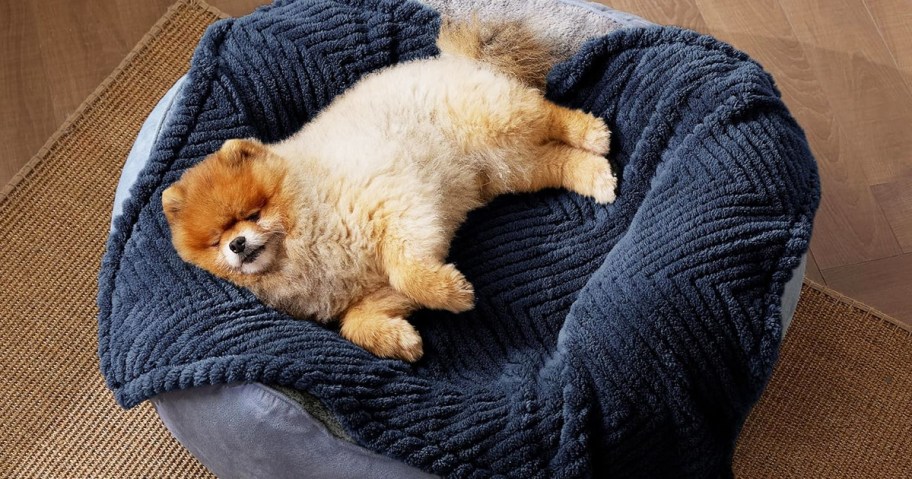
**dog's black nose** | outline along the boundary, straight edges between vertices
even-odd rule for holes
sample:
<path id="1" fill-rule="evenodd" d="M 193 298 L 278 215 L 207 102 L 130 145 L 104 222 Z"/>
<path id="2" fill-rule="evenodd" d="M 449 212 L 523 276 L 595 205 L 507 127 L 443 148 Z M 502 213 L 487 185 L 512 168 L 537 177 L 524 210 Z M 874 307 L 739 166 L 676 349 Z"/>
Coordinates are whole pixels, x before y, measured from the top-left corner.
<path id="1" fill-rule="evenodd" d="M 229 249 L 236 254 L 240 254 L 244 252 L 246 241 L 246 237 L 240 236 L 233 239 L 229 244 Z"/>

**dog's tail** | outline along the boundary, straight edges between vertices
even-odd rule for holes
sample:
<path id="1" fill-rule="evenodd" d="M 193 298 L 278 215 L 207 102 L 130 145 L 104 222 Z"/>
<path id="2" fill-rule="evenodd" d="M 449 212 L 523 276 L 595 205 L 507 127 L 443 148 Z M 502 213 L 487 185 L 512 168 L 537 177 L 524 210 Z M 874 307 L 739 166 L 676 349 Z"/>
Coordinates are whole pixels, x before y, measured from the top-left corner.
<path id="1" fill-rule="evenodd" d="M 551 54 L 535 36 L 528 27 L 519 21 L 489 22 L 480 21 L 476 16 L 466 21 L 460 21 L 444 18 L 436 44 L 442 53 L 470 58 L 488 64 L 500 71 L 515 77 L 528 85 L 542 89 L 545 85 L 545 79 L 554 62 Z"/>

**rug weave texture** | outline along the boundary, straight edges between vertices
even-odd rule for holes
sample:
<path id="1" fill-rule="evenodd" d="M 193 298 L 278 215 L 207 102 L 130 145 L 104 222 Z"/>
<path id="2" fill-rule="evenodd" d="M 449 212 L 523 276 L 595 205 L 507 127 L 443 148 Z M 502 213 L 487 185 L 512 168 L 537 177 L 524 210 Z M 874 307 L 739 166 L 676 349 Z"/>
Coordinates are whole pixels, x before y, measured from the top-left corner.
<path id="1" fill-rule="evenodd" d="M 912 329 L 907 325 L 830 290 L 805 282 L 793 322 L 783 343 L 780 358 L 770 383 L 742 429 L 735 455 L 734 472 L 738 478 L 843 478 L 875 479 L 912 477 Z"/>

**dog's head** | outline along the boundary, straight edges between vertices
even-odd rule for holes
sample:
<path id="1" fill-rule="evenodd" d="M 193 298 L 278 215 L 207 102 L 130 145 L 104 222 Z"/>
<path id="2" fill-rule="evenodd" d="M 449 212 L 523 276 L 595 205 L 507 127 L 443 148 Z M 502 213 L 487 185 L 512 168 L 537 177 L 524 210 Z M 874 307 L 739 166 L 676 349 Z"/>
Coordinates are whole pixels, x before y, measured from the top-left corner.
<path id="1" fill-rule="evenodd" d="M 172 233 L 172 241 L 181 258 L 219 276 L 231 279 L 242 278 L 246 275 L 264 274 L 274 267 L 281 254 L 287 225 L 287 203 L 281 193 L 285 174 L 284 162 L 270 151 L 268 147 L 255 140 L 228 140 L 220 149 L 183 174 L 181 178 L 163 192 L 162 205 Z"/>

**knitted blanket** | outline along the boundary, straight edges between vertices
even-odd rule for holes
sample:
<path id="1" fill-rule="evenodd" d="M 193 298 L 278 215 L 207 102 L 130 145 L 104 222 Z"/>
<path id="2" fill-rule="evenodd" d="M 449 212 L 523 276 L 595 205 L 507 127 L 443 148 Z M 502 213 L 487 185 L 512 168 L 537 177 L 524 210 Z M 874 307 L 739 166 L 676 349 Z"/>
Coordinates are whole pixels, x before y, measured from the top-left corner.
<path id="1" fill-rule="evenodd" d="M 611 160 L 621 175 L 617 203 L 604 206 L 563 190 L 502 197 L 471 215 L 452 246 L 452 259 L 477 288 L 477 309 L 460 315 L 424 310 L 411 318 L 424 338 L 426 356 L 417 364 L 378 359 L 315 322 L 294 320 L 259 303 L 252 295 L 178 259 L 160 205 L 162 189 L 228 138 L 253 136 L 272 142 L 291 134 L 365 73 L 393 63 L 436 54 L 437 14 L 419 4 L 394 0 L 282 0 L 249 16 L 212 25 L 196 51 L 183 94 L 110 237 L 99 280 L 99 356 L 106 381 L 123 407 L 131 407 L 160 392 L 215 383 L 255 381 L 293 387 L 316 395 L 360 445 L 433 473 L 456 477 L 728 477 L 734 441 L 750 407 L 756 402 L 776 360 L 780 334 L 779 297 L 806 248 L 819 195 L 818 177 L 802 131 L 784 107 L 769 75 L 743 54 L 711 38 L 673 28 L 626 29 L 593 41 L 549 74 L 548 96 L 557 102 L 605 117 L 613 131 Z"/>

